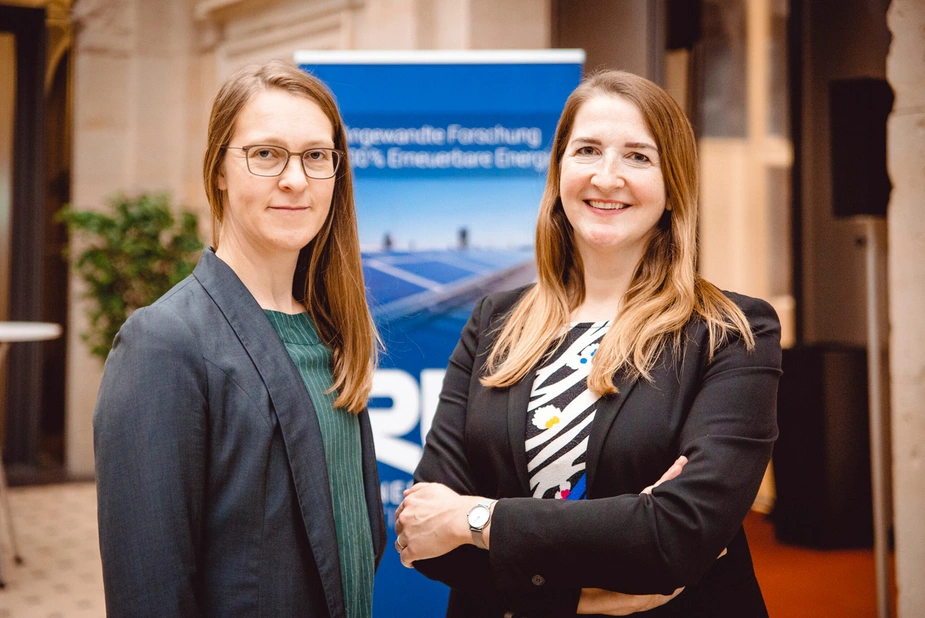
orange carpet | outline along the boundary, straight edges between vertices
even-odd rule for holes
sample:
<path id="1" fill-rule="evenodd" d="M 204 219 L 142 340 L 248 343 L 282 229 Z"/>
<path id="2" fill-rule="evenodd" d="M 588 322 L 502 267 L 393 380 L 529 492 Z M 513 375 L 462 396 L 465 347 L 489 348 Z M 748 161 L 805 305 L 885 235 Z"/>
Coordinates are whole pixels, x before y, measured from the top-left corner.
<path id="1" fill-rule="evenodd" d="M 876 586 L 873 550 L 820 550 L 781 544 L 775 539 L 773 525 L 766 516 L 752 511 L 745 520 L 745 529 L 753 557 L 755 569 L 771 618 L 876 618 Z M 895 616 L 895 584 L 892 596 Z"/>

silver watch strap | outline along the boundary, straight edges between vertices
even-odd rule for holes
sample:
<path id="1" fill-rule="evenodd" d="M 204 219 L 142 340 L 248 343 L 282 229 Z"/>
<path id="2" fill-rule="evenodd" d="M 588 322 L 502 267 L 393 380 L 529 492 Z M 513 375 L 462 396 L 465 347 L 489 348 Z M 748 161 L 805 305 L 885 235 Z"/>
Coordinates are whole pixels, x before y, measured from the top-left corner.
<path id="1" fill-rule="evenodd" d="M 480 549 L 486 550 L 489 548 L 484 544 L 483 530 L 489 526 L 491 522 L 491 507 L 497 500 L 486 499 L 478 502 L 477 505 L 486 507 L 489 511 L 489 520 L 480 528 L 472 528 L 470 525 L 470 530 L 474 544 Z"/>

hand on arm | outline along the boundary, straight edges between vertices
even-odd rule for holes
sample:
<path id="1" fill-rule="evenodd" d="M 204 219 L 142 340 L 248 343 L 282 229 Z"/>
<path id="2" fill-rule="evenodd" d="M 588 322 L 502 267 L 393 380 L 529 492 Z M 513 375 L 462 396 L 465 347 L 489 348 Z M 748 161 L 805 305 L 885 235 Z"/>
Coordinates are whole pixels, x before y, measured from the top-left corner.
<path id="1" fill-rule="evenodd" d="M 595 615 L 624 616 L 639 612 L 647 611 L 663 605 L 674 598 L 683 591 L 683 587 L 677 589 L 670 595 L 633 595 L 593 588 L 583 588 L 576 613 L 582 615 L 591 614 Z"/>
<path id="2" fill-rule="evenodd" d="M 681 472 L 684 466 L 689 461 L 686 457 L 682 455 L 671 466 L 656 483 L 643 489 L 641 493 L 651 495 L 653 489 L 667 481 L 677 477 Z M 727 549 L 725 547 L 716 559 L 723 557 L 727 553 Z M 683 587 L 678 589 L 675 593 L 676 595 Z"/>
<path id="3" fill-rule="evenodd" d="M 635 595 L 593 588 L 583 588 L 581 594 L 577 611 L 578 614 L 599 614 L 613 616 L 623 616 L 656 608 L 668 602 L 682 592 L 684 588 L 680 587 L 670 595 L 651 594 L 647 595 Z M 653 489 L 665 482 L 675 478 L 681 473 L 688 460 L 682 454 L 655 483 L 643 489 L 641 493 L 651 495 Z"/>
<path id="4" fill-rule="evenodd" d="M 400 553 L 402 564 L 410 569 L 414 561 L 441 556 L 464 544 L 474 544 L 466 519 L 469 511 L 484 498 L 476 496 L 462 496 L 441 483 L 419 483 L 404 491 L 405 498 L 396 511 L 396 528 L 397 537 L 396 548 Z M 484 543 L 489 546 L 490 522 L 483 530 Z"/>
<path id="5" fill-rule="evenodd" d="M 665 482 L 676 478 L 682 471 L 684 466 L 689 460 L 683 455 L 678 458 L 654 484 L 646 487 L 639 493 L 644 494 L 651 495 L 653 489 Z"/>
<path id="6" fill-rule="evenodd" d="M 445 554 L 462 545 L 472 543 L 470 531 L 466 522 L 466 514 L 484 498 L 474 496 L 461 496 L 444 485 L 437 483 L 419 483 L 405 491 L 405 498 L 396 513 L 397 549 L 400 553 L 402 564 L 410 568 L 415 560 L 431 558 Z M 622 616 L 655 608 L 668 602 L 684 589 L 680 588 L 670 595 L 633 595 L 592 588 L 582 589 L 578 610 L 578 614 L 598 614 Z M 644 489 L 642 493 L 651 494 L 652 489 L 678 476 L 688 460 L 682 455 L 654 484 Z M 483 538 L 486 546 L 490 547 L 490 522 L 483 531 Z"/>

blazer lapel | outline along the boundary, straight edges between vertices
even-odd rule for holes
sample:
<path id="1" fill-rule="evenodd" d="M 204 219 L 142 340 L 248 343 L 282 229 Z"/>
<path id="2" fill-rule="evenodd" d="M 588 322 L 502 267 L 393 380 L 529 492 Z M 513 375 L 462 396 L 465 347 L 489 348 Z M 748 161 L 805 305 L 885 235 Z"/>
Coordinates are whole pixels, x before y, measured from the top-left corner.
<path id="1" fill-rule="evenodd" d="M 587 495 L 591 495 L 595 474 L 605 439 L 622 407 L 632 391 L 637 381 L 625 379 L 616 383 L 618 394 L 608 395 L 600 399 L 590 433 L 586 456 Z"/>
<path id="2" fill-rule="evenodd" d="M 384 513 L 381 498 L 381 491 L 378 474 L 378 464 L 375 453 L 374 442 L 369 417 L 368 410 L 364 410 L 359 416 L 362 451 L 362 461 L 364 480 L 364 490 L 370 522 L 370 526 L 375 557 L 377 567 L 381 560 L 385 548 L 386 536 Z"/>
<path id="3" fill-rule="evenodd" d="M 222 312 L 235 332 L 264 381 L 278 419 L 304 525 L 324 588 L 329 611 L 332 616 L 346 615 L 331 495 L 320 427 L 315 410 L 299 373 L 274 329 L 254 298 L 230 268 L 216 256 L 211 248 L 206 248 L 193 274 Z"/>
<path id="4" fill-rule="evenodd" d="M 508 389 L 508 429 L 510 445 L 515 466 L 516 474 L 524 496 L 531 496 L 528 476 L 525 444 L 527 411 L 532 387 L 535 377 L 535 371 L 530 371 L 525 378 Z"/>

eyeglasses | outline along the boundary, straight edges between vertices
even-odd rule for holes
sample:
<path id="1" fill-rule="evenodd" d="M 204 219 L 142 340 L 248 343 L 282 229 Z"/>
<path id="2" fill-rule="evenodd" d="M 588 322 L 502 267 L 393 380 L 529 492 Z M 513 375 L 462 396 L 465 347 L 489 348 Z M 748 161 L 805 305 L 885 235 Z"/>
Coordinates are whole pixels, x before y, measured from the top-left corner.
<path id="1" fill-rule="evenodd" d="M 252 145 L 241 147 L 225 146 L 229 150 L 242 150 L 245 154 L 246 165 L 251 174 L 263 177 L 276 177 L 282 174 L 292 156 L 300 157 L 304 173 L 308 178 L 317 179 L 329 179 L 335 175 L 344 153 L 340 150 L 328 148 L 313 148 L 300 152 L 292 152 L 279 146 L 267 145 Z"/>

